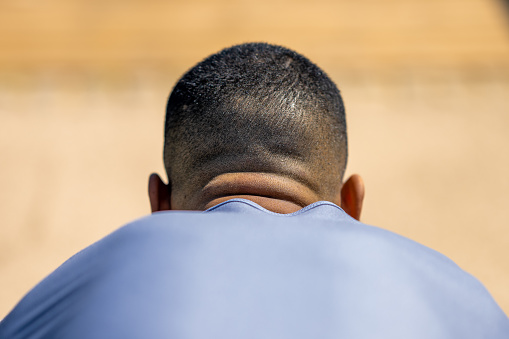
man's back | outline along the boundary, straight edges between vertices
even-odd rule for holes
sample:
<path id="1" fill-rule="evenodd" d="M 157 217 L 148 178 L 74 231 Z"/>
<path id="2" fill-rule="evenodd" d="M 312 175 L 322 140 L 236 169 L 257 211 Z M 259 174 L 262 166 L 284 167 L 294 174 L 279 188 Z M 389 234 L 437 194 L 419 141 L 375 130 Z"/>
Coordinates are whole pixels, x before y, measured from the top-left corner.
<path id="1" fill-rule="evenodd" d="M 161 212 L 131 223 L 77 254 L 32 290 L 0 325 L 0 338 L 215 338 L 508 338 L 509 321 L 481 284 L 442 255 L 412 241 L 389 232 L 357 222 L 332 203 L 320 202 L 288 215 L 272 213 L 247 200 L 234 199 L 216 206 L 205 212 Z"/>

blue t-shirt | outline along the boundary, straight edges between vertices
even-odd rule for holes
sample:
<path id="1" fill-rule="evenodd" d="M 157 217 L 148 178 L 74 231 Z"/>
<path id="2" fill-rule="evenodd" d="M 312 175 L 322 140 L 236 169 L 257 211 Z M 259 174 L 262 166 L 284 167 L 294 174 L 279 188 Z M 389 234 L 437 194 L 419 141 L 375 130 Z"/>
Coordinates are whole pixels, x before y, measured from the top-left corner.
<path id="1" fill-rule="evenodd" d="M 337 206 L 328 202 L 318 202 L 292 214 L 283 215 L 270 212 L 248 200 L 232 199 L 204 212 L 159 212 L 128 224 L 75 255 L 30 291 L 0 324 L 0 338 L 51 338 L 90 339 L 171 338 L 181 339 L 216 338 L 275 338 L 279 339 L 318 338 L 414 338 L 509 338 L 509 320 L 480 283 L 444 256 L 415 242 L 385 230 L 357 222 Z"/>

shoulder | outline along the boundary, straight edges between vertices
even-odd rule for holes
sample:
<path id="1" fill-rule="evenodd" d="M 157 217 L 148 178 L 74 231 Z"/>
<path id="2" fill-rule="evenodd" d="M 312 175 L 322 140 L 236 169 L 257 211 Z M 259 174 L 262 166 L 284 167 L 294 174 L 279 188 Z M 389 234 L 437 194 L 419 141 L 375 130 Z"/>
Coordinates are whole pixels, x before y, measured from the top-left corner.
<path id="1" fill-rule="evenodd" d="M 74 256 L 32 290 L 0 324 L 0 336 L 28 331 L 39 334 L 47 330 L 77 338 L 99 336 L 104 322 L 128 324 L 122 328 L 108 327 L 112 334 L 150 333 L 154 334 L 191 333 L 195 337 L 207 337 L 207 333 L 222 333 L 224 337 L 238 337 L 250 332 L 262 337 L 267 335 L 301 337 L 303 333 L 323 333 L 324 338 L 341 336 L 353 338 L 377 337 L 501 338 L 509 332 L 509 321 L 481 284 L 444 256 L 422 245 L 390 232 L 360 223 L 350 218 L 335 205 L 317 204 L 292 215 L 276 215 L 245 202 L 226 204 L 208 212 L 160 212 L 137 220 L 121 228 Z M 238 327 L 224 326 L 225 321 L 236 323 Z M 164 318 L 172 321 L 157 321 Z"/>

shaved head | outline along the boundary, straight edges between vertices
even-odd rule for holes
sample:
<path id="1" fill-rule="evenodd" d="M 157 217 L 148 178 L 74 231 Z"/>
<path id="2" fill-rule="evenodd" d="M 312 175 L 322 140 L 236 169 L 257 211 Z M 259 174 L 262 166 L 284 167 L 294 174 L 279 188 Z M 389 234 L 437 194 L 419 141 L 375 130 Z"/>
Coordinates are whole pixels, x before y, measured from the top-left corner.
<path id="1" fill-rule="evenodd" d="M 286 48 L 262 43 L 252 43 L 230 47 L 207 58 L 188 71 L 176 84 L 168 100 L 165 127 L 164 162 L 172 191 L 187 200 L 216 176 L 227 173 L 253 172 L 275 174 L 290 178 L 314 191 L 320 199 L 329 200 L 340 190 L 347 159 L 347 139 L 344 107 L 338 88 L 323 71 L 303 56 Z"/>

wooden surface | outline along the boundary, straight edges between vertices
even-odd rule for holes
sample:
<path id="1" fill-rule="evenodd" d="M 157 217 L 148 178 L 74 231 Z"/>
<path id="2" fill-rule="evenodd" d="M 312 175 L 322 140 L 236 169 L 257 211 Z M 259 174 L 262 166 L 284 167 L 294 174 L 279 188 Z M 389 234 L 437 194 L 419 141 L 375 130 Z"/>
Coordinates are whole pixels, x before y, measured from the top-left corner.
<path id="1" fill-rule="evenodd" d="M 205 56 L 222 48 L 245 41 L 265 41 L 281 44 L 303 53 L 329 73 L 342 92 L 346 104 L 350 143 L 350 158 L 347 172 L 364 175 L 367 191 L 363 221 L 400 233 L 445 254 L 484 283 L 505 312 L 509 312 L 509 132 L 509 24 L 499 2 L 475 0 L 352 1 L 112 1 L 0 1 L 0 319 L 30 288 L 72 254 L 129 221 L 150 212 L 145 190 L 148 176 L 153 170 L 162 173 L 162 137 L 165 99 L 174 83 L 183 72 Z"/>

